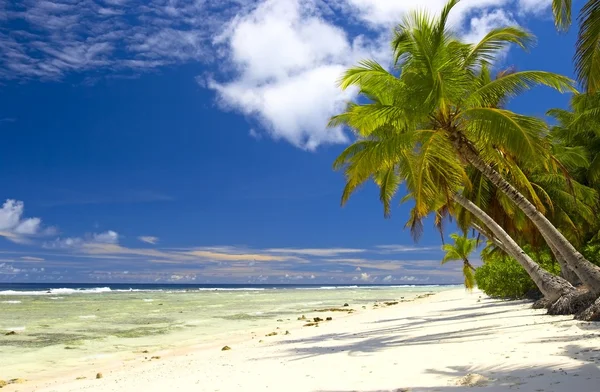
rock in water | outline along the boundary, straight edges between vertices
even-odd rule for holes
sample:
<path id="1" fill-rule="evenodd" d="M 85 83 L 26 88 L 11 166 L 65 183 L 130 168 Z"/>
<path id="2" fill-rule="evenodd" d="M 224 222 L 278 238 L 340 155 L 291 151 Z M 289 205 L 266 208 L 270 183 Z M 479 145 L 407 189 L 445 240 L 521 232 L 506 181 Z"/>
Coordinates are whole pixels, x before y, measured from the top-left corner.
<path id="1" fill-rule="evenodd" d="M 285 333 L 285 335 L 290 335 L 290 332 L 286 330 Z"/>
<path id="2" fill-rule="evenodd" d="M 228 346 L 224 346 L 221 350 L 222 351 L 227 351 L 232 349 Z"/>
<path id="3" fill-rule="evenodd" d="M 3 380 L 0 380 L 0 388 L 4 387 L 5 386 L 9 384 L 5 381 Z"/>
<path id="4" fill-rule="evenodd" d="M 318 317 L 314 317 L 313 320 L 315 323 L 323 321 L 324 320 Z"/>
<path id="5" fill-rule="evenodd" d="M 17 335 L 17 332 L 13 331 L 12 331 L 5 333 L 5 336 Z"/>
<path id="6" fill-rule="evenodd" d="M 103 378 L 103 374 L 99 372 L 99 373 L 96 374 L 96 379 L 100 379 Z"/>
<path id="7" fill-rule="evenodd" d="M 347 307 L 350 305 L 348 303 L 343 303 L 345 304 L 342 306 Z"/>
<path id="8" fill-rule="evenodd" d="M 333 320 L 332 317 L 328 317 L 327 316 L 326 321 L 332 321 Z"/>

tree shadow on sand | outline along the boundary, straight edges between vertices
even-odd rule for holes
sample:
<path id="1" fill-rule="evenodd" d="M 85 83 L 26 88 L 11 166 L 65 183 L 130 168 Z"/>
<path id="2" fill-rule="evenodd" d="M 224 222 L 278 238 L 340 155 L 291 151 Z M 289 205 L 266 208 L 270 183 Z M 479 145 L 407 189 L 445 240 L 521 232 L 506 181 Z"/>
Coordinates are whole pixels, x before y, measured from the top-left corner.
<path id="1" fill-rule="evenodd" d="M 316 390 L 312 392 L 464 392 L 468 391 L 497 392 L 502 392 L 515 390 L 547 392 L 562 391 L 585 392 L 596 392 L 600 390 L 600 349 L 591 349 L 576 345 L 565 346 L 561 356 L 573 358 L 576 353 L 580 362 L 577 366 L 557 365 L 535 366 L 526 366 L 522 367 L 509 365 L 494 367 L 460 366 L 450 366 L 445 369 L 428 369 L 426 373 L 440 375 L 442 379 L 446 379 L 446 385 L 426 386 L 401 386 L 391 389 L 365 390 L 348 389 Z"/>
<path id="2" fill-rule="evenodd" d="M 389 322 L 390 326 L 381 326 L 378 322 L 376 327 L 356 332 L 317 334 L 311 337 L 298 339 L 290 339 L 279 344 L 294 344 L 295 347 L 284 351 L 282 355 L 294 361 L 312 357 L 343 352 L 355 356 L 383 351 L 392 347 L 415 345 L 431 345 L 441 343 L 455 343 L 479 341 L 485 341 L 493 335 L 517 328 L 538 328 L 542 325 L 547 324 L 559 325 L 564 322 L 572 322 L 572 319 L 558 317 L 548 321 L 541 321 L 543 314 L 519 313 L 511 309 L 504 309 L 504 302 L 497 302 L 499 310 L 495 311 L 482 312 L 476 307 L 457 315 L 445 316 L 446 312 L 437 315 L 428 314 L 422 317 L 408 317 L 384 320 L 380 323 Z M 511 318 L 523 320 L 520 324 L 504 325 L 494 322 L 499 318 L 506 319 Z M 425 331 L 425 327 L 434 329 L 439 326 L 445 332 L 428 333 L 418 336 L 414 336 L 415 331 Z M 478 319 L 489 321 L 488 325 L 472 327 L 472 323 Z M 398 325 L 397 321 L 404 322 Z M 573 341 L 578 339 L 570 337 Z M 322 344 L 327 341 L 327 345 Z"/>

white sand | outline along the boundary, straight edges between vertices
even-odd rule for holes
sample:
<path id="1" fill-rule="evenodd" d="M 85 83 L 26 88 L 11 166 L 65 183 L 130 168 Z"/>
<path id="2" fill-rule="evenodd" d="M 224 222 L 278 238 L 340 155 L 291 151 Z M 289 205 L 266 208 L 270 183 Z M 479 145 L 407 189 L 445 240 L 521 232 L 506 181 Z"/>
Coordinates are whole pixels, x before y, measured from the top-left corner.
<path id="1" fill-rule="evenodd" d="M 293 321 L 294 328 L 282 325 L 280 333 L 288 328 L 292 334 L 265 337 L 263 332 L 253 340 L 250 333 L 184 352 L 140 354 L 135 360 L 80 372 L 62 379 L 8 386 L 3 391 L 28 391 L 59 392 L 84 391 L 141 391 L 146 392 L 195 391 L 271 391 L 374 392 L 378 391 L 445 392 L 472 391 L 600 392 L 600 325 L 573 321 L 571 317 L 545 316 L 543 310 L 532 310 L 528 302 L 505 302 L 489 299 L 477 292 L 470 294 L 460 289 L 440 293 L 414 302 L 365 310 L 359 307 L 354 315 L 331 314 L 335 320 L 323 323 L 318 327 L 302 327 L 299 321 Z M 161 359 L 148 361 L 144 356 L 161 355 Z M 225 343 L 233 347 L 229 352 L 220 350 Z M 94 379 L 97 371 L 103 372 L 103 379 Z M 325 317 L 330 314 L 316 313 L 307 316 Z M 88 376 L 86 380 L 75 380 L 75 376 Z"/>

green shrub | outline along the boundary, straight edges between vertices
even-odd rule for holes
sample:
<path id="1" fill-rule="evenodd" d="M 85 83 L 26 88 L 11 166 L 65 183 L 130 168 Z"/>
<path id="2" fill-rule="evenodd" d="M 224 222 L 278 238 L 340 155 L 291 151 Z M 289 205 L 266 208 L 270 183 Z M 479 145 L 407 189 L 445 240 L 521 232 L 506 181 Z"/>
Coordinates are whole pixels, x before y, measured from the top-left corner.
<path id="1" fill-rule="evenodd" d="M 491 297 L 514 299 L 524 298 L 529 293 L 537 290 L 536 286 L 523 268 L 513 258 L 498 252 L 490 253 L 482 252 L 482 259 L 484 264 L 475 271 L 475 278 L 478 288 Z M 559 273 L 559 266 L 551 260 L 548 254 L 531 254 L 532 258 L 548 271 L 557 274 Z"/>
<path id="2" fill-rule="evenodd" d="M 582 248 L 582 253 L 586 258 L 588 260 L 596 265 L 600 266 L 600 243 L 598 242 L 591 242 Z"/>

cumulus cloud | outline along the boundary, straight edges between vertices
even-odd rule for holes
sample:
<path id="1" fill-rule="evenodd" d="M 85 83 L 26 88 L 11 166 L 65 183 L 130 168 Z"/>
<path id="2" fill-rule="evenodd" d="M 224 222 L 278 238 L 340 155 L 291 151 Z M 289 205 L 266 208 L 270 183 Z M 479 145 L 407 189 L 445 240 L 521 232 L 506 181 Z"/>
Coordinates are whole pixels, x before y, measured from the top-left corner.
<path id="1" fill-rule="evenodd" d="M 370 0 L 348 0 L 347 4 L 355 17 L 368 23 L 375 28 L 388 28 L 399 22 L 407 12 L 414 10 L 424 10 L 434 13 L 438 13 L 447 2 L 447 0 L 414 0 L 392 1 Z M 492 8 L 509 6 L 513 4 L 513 0 L 462 0 L 453 10 L 450 18 L 449 23 L 459 28 L 461 23 L 473 12 Z M 536 1 L 534 0 L 519 0 L 522 1 Z"/>
<path id="2" fill-rule="evenodd" d="M 392 279 L 392 275 L 388 275 L 383 278 L 383 282 L 388 282 L 392 281 L 393 277 Z"/>
<path id="3" fill-rule="evenodd" d="M 228 82 L 220 82 L 213 79 L 208 79 L 208 86 L 216 91 L 222 106 L 238 110 L 246 115 L 255 116 L 273 138 L 285 140 L 298 147 L 312 150 L 321 144 L 346 142 L 347 138 L 341 128 L 326 128 L 327 119 L 335 112 L 341 110 L 354 95 L 353 91 L 341 91 L 336 85 L 336 81 L 346 67 L 362 58 L 375 56 L 380 49 L 373 42 L 368 43 L 361 36 L 350 39 L 344 30 L 325 20 L 312 0 L 267 0 L 251 12 L 233 19 L 226 33 L 218 38 L 217 43 L 224 43 L 238 75 Z"/>
<path id="4" fill-rule="evenodd" d="M 361 273 L 360 278 L 360 280 L 367 281 L 371 280 L 371 276 L 368 273 L 364 272 L 366 273 Z"/>
<path id="5" fill-rule="evenodd" d="M 141 236 L 137 237 L 139 241 L 150 244 L 155 244 L 158 242 L 159 238 L 154 236 Z"/>
<path id="6" fill-rule="evenodd" d="M 11 199 L 7 199 L 0 209 L 0 235 L 11 241 L 19 243 L 26 242 L 28 241 L 27 237 L 40 234 L 43 234 L 41 228 L 41 218 L 23 218 L 24 210 L 24 202 Z"/>
<path id="7" fill-rule="evenodd" d="M 497 9 L 491 12 L 481 14 L 480 16 L 474 17 L 470 20 L 468 32 L 462 38 L 467 42 L 474 43 L 478 42 L 489 32 L 493 29 L 501 27 L 519 25 L 508 12 L 500 9 Z"/>
<path id="8" fill-rule="evenodd" d="M 100 245 L 118 245 L 119 235 L 116 231 L 109 230 L 105 232 L 88 234 L 83 237 L 76 237 L 58 238 L 53 241 L 44 242 L 43 247 L 50 249 L 68 249 L 83 248 L 87 246 Z"/>

